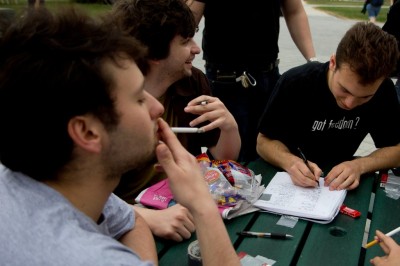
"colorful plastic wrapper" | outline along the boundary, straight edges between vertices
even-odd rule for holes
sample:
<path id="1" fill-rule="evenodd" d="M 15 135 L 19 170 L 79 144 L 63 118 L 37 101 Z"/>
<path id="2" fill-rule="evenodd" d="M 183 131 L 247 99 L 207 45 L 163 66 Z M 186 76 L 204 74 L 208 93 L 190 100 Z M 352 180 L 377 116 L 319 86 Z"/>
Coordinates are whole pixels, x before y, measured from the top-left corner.
<path id="1" fill-rule="evenodd" d="M 208 156 L 204 153 L 196 157 L 203 171 L 205 179 L 210 187 L 210 191 L 217 200 L 218 198 L 218 203 L 222 205 L 227 204 L 234 205 L 237 200 L 244 199 L 250 202 L 259 197 L 258 190 L 259 185 L 252 170 L 251 170 L 237 162 L 232 160 L 210 160 Z"/>

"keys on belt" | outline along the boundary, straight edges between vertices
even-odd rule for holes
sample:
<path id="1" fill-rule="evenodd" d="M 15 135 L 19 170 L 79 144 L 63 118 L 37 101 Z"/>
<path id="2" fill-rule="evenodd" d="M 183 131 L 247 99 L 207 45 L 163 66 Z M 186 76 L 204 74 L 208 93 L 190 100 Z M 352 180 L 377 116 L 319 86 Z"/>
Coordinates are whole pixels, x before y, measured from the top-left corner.
<path id="1" fill-rule="evenodd" d="M 244 88 L 248 88 L 250 86 L 256 86 L 257 82 L 256 82 L 255 78 L 245 71 L 244 70 L 243 74 L 235 79 L 237 83 L 238 82 L 242 82 L 241 83 Z"/>
<path id="2" fill-rule="evenodd" d="M 244 88 L 252 87 L 256 86 L 257 82 L 255 78 L 247 71 L 243 71 L 243 72 L 239 77 L 236 71 L 224 70 L 223 69 L 225 68 L 220 69 L 216 64 L 211 63 L 207 63 L 206 68 L 214 69 L 215 72 L 216 70 L 216 80 L 223 82 L 234 82 L 232 81 L 240 82 Z M 278 66 L 280 61 L 278 58 L 275 62 L 268 64 L 259 70 L 256 71 L 264 73 L 269 72 Z M 242 67 L 238 67 L 242 69 L 244 68 Z"/>
<path id="3" fill-rule="evenodd" d="M 239 77 L 235 72 L 225 73 L 221 73 L 218 69 L 216 78 L 218 81 L 225 82 L 241 82 L 241 83 L 244 88 L 248 88 L 250 86 L 256 86 L 257 83 L 255 78 L 249 73 L 247 71 L 243 71 L 243 72 Z"/>

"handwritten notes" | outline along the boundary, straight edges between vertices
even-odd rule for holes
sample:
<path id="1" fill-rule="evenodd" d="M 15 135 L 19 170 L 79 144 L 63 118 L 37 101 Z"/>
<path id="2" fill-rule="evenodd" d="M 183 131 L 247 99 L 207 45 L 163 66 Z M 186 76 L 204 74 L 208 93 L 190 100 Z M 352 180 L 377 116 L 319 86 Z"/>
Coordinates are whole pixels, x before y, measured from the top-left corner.
<path id="1" fill-rule="evenodd" d="M 329 191 L 329 188 L 323 185 L 323 179 L 320 179 L 320 186 L 315 188 L 306 188 L 294 185 L 288 173 L 284 172 L 277 172 L 259 199 L 253 205 L 267 211 L 286 215 L 290 215 L 311 220 L 318 222 L 324 223 L 332 221 L 337 214 L 339 209 L 345 198 L 346 194 L 346 190 L 336 191 Z"/>

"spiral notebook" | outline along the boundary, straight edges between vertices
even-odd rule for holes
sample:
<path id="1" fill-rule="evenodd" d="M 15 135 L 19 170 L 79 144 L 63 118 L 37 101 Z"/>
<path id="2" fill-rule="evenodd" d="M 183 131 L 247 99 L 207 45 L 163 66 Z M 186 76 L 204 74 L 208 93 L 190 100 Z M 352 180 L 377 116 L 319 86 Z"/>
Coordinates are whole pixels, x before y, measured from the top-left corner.
<path id="1" fill-rule="evenodd" d="M 254 206 L 268 212 L 299 217 L 299 218 L 319 223 L 329 223 L 335 218 L 346 196 L 347 190 L 331 191 L 330 192 L 329 187 L 325 187 L 323 178 L 319 179 L 320 184 L 319 187 L 313 188 L 306 188 L 294 185 L 288 173 L 286 172 L 277 172 L 260 197 L 254 204 Z"/>

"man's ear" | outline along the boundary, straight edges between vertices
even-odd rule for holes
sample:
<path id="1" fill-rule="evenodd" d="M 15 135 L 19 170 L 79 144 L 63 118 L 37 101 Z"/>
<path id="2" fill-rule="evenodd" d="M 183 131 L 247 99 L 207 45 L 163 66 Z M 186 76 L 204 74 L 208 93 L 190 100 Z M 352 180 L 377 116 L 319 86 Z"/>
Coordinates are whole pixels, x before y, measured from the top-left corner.
<path id="1" fill-rule="evenodd" d="M 329 69 L 334 72 L 336 69 L 336 55 L 334 54 L 332 54 L 330 58 L 329 65 Z"/>
<path id="2" fill-rule="evenodd" d="M 97 153 L 101 151 L 102 144 L 101 141 L 101 123 L 96 119 L 92 116 L 78 116 L 71 118 L 68 124 L 68 132 L 70 136 L 76 145 L 90 152 Z"/>

